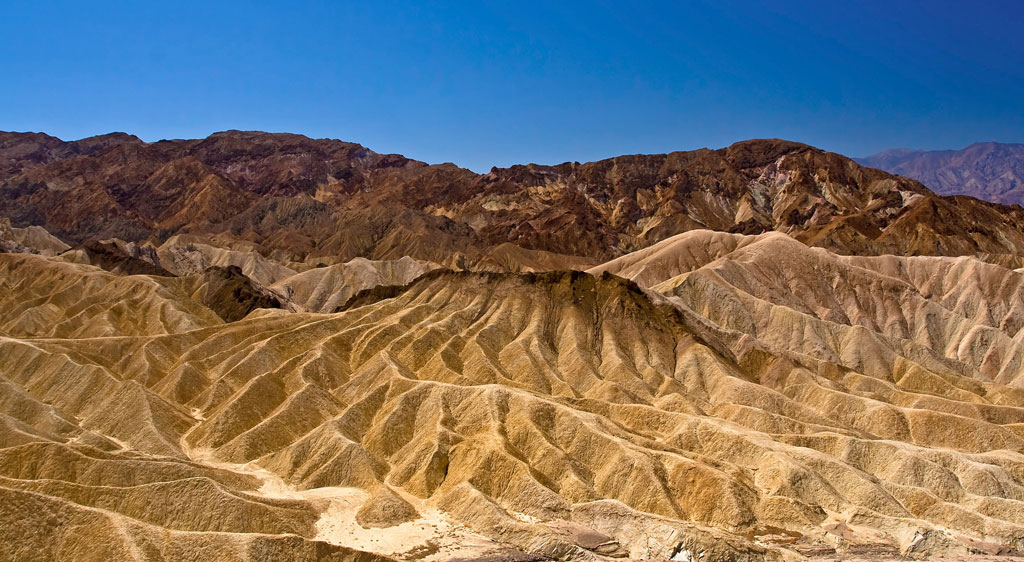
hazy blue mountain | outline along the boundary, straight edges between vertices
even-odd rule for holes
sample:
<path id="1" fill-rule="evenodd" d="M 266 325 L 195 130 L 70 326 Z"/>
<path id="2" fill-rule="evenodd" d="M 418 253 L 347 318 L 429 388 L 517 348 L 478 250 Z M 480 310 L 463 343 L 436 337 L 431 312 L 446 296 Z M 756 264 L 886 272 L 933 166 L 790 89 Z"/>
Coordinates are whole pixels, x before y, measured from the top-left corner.
<path id="1" fill-rule="evenodd" d="M 1024 204 L 1024 144 L 1013 144 L 986 142 L 973 144 L 961 150 L 923 151 L 902 148 L 886 150 L 871 156 L 855 159 L 858 163 L 915 179 L 938 193 L 947 195 L 964 194 L 995 202 L 1009 204 Z"/>

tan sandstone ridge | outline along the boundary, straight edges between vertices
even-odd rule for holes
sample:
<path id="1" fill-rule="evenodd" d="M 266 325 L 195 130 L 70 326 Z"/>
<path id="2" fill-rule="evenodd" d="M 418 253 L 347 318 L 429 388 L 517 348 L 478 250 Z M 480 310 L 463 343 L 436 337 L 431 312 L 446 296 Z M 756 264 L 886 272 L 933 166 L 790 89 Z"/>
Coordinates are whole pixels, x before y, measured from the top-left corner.
<path id="1" fill-rule="evenodd" d="M 1024 550 L 1024 274 L 974 257 L 841 256 L 778 233 L 750 235 L 694 230 L 584 271 L 518 273 L 457 271 L 407 258 L 391 261 L 357 260 L 298 271 L 266 256 L 179 240 L 156 249 L 160 264 L 180 276 L 124 275 L 72 260 L 29 254 L 0 254 L 0 560 L 320 560 L 579 559 L 774 560 L 803 558 L 1006 555 Z M 260 298 L 279 297 L 277 310 Z"/>
<path id="2" fill-rule="evenodd" d="M 15 253 L 35 253 L 52 256 L 68 250 L 70 246 L 53 236 L 43 228 L 39 226 L 30 226 L 23 228 L 12 227 L 10 220 L 5 217 L 0 217 L 0 251 Z"/>
<path id="3" fill-rule="evenodd" d="M 403 286 L 427 272 L 440 267 L 434 264 L 422 263 L 408 257 L 397 260 L 383 261 L 373 261 L 362 258 L 356 258 L 346 263 L 315 268 L 283 278 L 272 285 L 272 289 L 305 311 L 314 312 L 334 312 L 346 303 L 352 296 L 361 291 L 379 286 Z"/>

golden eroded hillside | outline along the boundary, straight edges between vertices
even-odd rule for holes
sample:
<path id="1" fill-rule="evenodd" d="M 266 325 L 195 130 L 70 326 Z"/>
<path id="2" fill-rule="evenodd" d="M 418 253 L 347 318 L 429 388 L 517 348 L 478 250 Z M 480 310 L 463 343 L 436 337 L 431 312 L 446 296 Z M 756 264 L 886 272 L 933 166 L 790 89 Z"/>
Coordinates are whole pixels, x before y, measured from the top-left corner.
<path id="1" fill-rule="evenodd" d="M 785 560 L 809 557 L 953 557 L 971 554 L 1010 555 L 1024 551 L 1024 273 L 974 257 L 843 256 L 776 232 L 753 235 L 694 229 L 584 271 L 560 269 L 558 255 L 507 249 L 475 264 L 356 260 L 318 268 L 178 237 L 151 250 L 121 249 L 118 263 L 160 263 L 167 275 L 126 274 L 89 260 L 97 254 L 0 254 L 0 517 L 4 560 L 511 560 L 568 559 Z M 590 267 L 583 258 L 564 267 Z"/>

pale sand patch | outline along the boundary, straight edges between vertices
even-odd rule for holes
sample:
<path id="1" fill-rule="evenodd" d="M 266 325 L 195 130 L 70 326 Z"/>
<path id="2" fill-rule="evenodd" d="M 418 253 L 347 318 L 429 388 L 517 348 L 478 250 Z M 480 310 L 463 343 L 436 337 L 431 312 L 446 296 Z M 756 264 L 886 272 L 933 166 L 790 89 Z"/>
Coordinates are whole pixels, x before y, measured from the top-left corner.
<path id="1" fill-rule="evenodd" d="M 507 548 L 475 533 L 460 525 L 451 521 L 436 509 L 420 508 L 421 518 L 386 528 L 364 528 L 355 521 L 356 512 L 370 496 L 364 492 L 358 495 L 331 498 L 330 504 L 317 523 L 317 540 L 401 558 L 438 561 L 456 557 L 472 558 L 497 550 L 503 550 Z"/>
<path id="2" fill-rule="evenodd" d="M 399 490 L 394 491 L 415 507 L 422 516 L 418 519 L 387 528 L 364 528 L 356 520 L 356 513 L 372 496 L 362 489 L 343 487 L 324 487 L 301 490 L 288 483 L 278 475 L 251 462 L 243 464 L 228 463 L 214 459 L 211 451 L 202 449 L 185 449 L 190 458 L 209 466 L 257 477 L 263 484 L 253 493 L 267 498 L 328 502 L 316 524 L 316 535 L 311 538 L 332 544 L 404 559 L 437 562 L 454 558 L 473 558 L 496 552 L 508 551 L 509 547 L 477 534 L 450 519 L 440 511 L 427 505 L 423 500 Z"/>

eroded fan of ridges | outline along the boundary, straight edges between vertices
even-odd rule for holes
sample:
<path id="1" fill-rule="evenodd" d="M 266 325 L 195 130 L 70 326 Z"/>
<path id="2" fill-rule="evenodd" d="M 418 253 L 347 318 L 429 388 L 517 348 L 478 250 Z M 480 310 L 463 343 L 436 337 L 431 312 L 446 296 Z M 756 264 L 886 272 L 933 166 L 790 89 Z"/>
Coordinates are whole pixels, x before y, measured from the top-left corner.
<path id="1" fill-rule="evenodd" d="M 4 326 L 0 349 L 5 435 L 0 463 L 5 494 L 67 510 L 69 521 L 106 509 L 94 525 L 101 536 L 115 523 L 141 546 L 154 528 L 227 533 L 220 548 L 238 548 L 234 533 L 289 533 L 287 549 L 324 548 L 324 501 L 335 506 L 337 489 L 358 488 L 387 503 L 392 493 L 421 513 L 434 508 L 493 539 L 544 555 L 584 556 L 580 528 L 610 538 L 623 555 L 668 557 L 687 544 L 715 558 L 779 556 L 779 548 L 828 549 L 838 531 L 848 543 L 933 553 L 966 551 L 968 538 L 1018 547 L 1024 531 L 1024 402 L 1018 344 L 1021 273 L 972 259 L 838 256 L 775 233 L 758 237 L 694 232 L 588 272 L 513 274 L 432 271 L 398 290 L 364 292 L 339 314 L 260 314 L 226 324 L 179 288 L 183 280 L 116 275 L 38 256 L 0 255 L 11 297 L 4 310 L 26 303 L 74 318 L 82 301 L 98 338 L 71 323 L 52 325 L 28 320 L 27 307 Z M 126 290 L 143 316 L 127 322 L 115 311 Z M 268 477 L 297 488 L 279 497 L 267 495 Z M 153 510 L 141 498 L 157 498 L 173 510 Z M 636 277 L 646 289 L 607 272 Z M 212 517 L 223 509 L 239 518 Z"/>

